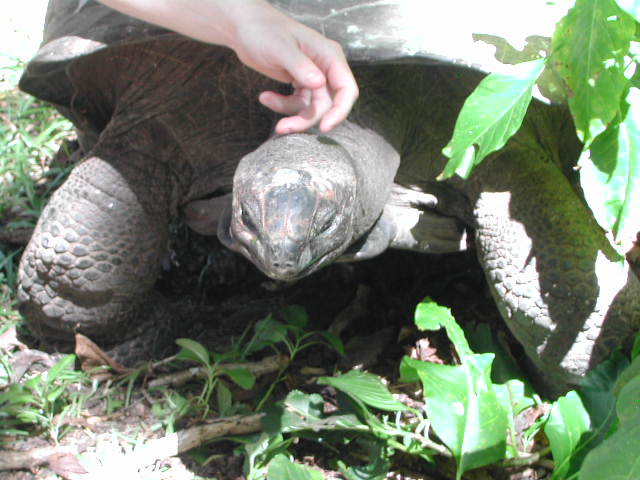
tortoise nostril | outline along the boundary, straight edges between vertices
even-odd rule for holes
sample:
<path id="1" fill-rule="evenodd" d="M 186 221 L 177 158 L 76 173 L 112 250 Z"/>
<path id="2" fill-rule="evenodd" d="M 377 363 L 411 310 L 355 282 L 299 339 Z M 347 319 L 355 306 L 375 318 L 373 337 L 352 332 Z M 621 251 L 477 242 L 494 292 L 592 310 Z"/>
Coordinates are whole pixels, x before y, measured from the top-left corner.
<path id="1" fill-rule="evenodd" d="M 295 266 L 295 262 L 294 262 L 290 260 L 282 261 L 278 260 L 274 260 L 271 265 L 277 269 L 290 270 L 292 270 Z"/>

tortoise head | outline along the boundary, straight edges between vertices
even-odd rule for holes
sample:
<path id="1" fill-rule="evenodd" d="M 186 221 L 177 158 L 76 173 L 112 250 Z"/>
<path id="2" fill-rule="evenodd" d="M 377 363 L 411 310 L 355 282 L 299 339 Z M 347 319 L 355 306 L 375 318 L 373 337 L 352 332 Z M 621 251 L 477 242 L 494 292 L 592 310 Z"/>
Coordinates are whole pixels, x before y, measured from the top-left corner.
<path id="1" fill-rule="evenodd" d="M 319 269 L 339 256 L 353 241 L 353 223 L 356 192 L 356 176 L 349 154 L 336 142 L 326 137 L 310 134 L 295 134 L 281 137 L 273 137 L 256 150 L 242 159 L 235 173 L 231 211 L 220 224 L 218 236 L 226 246 L 243 254 L 267 275 L 278 280 L 292 281 Z"/>

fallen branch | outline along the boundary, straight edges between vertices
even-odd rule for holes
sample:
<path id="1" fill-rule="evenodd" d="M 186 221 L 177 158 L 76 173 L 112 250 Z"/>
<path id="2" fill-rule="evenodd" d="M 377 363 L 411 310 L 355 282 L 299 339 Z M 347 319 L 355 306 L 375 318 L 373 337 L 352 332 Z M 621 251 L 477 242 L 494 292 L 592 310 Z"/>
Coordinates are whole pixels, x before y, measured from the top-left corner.
<path id="1" fill-rule="evenodd" d="M 263 359 L 257 362 L 233 363 L 220 364 L 220 369 L 238 369 L 242 368 L 248 370 L 258 377 L 268 374 L 277 372 L 284 368 L 289 363 L 289 358 L 284 355 L 274 355 Z M 182 385 L 194 378 L 205 378 L 208 374 L 206 367 L 193 367 L 186 370 L 159 377 L 149 382 L 147 386 L 150 388 Z"/>
<path id="2" fill-rule="evenodd" d="M 158 439 L 152 439 L 131 453 L 123 455 L 119 461 L 110 460 L 110 465 L 103 467 L 113 474 L 114 464 L 118 465 L 117 470 L 122 471 L 135 471 L 158 460 L 163 459 L 184 453 L 205 442 L 222 436 L 254 433 L 261 430 L 261 420 L 264 414 L 256 414 L 247 416 L 237 416 L 217 419 L 205 424 L 185 429 Z M 81 450 L 76 446 L 53 446 L 33 449 L 28 451 L 0 451 L 0 471 L 6 470 L 29 469 L 48 463 L 59 455 L 77 455 Z M 91 478 L 103 478 L 98 472 L 91 472 Z M 114 478 L 106 475 L 105 478 Z"/>
<path id="3" fill-rule="evenodd" d="M 158 439 L 150 440 L 141 447 L 126 455 L 124 461 L 132 462 L 140 466 L 147 465 L 155 461 L 184 453 L 196 447 L 209 440 L 223 436 L 248 434 L 257 432 L 261 430 L 261 420 L 265 414 L 253 414 L 255 415 L 226 417 L 214 420 L 209 423 L 185 429 Z"/>
<path id="4" fill-rule="evenodd" d="M 26 451 L 12 451 L 4 450 L 0 451 L 0 471 L 8 470 L 29 469 L 48 463 L 49 459 L 52 455 L 65 454 L 78 454 L 79 451 L 77 446 L 53 446 L 49 447 L 41 447 Z"/>

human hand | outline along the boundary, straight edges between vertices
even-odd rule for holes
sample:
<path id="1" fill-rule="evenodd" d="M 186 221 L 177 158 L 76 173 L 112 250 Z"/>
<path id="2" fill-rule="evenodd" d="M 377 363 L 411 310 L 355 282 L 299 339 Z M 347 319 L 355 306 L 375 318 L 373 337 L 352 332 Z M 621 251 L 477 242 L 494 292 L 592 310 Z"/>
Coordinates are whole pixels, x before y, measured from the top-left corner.
<path id="1" fill-rule="evenodd" d="M 276 80 L 293 84 L 294 92 L 290 95 L 283 95 L 270 91 L 263 92 L 259 97 L 260 102 L 270 109 L 288 116 L 280 120 L 276 126 L 276 133 L 283 134 L 303 131 L 320 122 L 320 130 L 326 133 L 346 118 L 358 96 L 358 87 L 339 44 L 288 17 L 264 2 L 256 2 L 253 9 L 244 9 L 245 17 L 237 29 L 234 42 L 230 44 L 242 62 L 259 72 Z"/>
<path id="2" fill-rule="evenodd" d="M 263 92 L 259 97 L 260 102 L 270 109 L 288 116 L 280 120 L 276 126 L 276 132 L 281 134 L 304 131 L 320 122 L 320 131 L 327 132 L 346 118 L 358 96 L 358 87 L 339 44 L 288 17 L 264 0 L 231 1 L 227 0 L 157 0 L 153 2 L 146 0 L 99 0 L 103 3 L 124 13 L 170 29 L 201 41 L 226 45 L 234 50 L 242 62 L 259 72 L 281 82 L 290 83 L 294 86 L 294 93 L 287 96 L 272 92 Z"/>

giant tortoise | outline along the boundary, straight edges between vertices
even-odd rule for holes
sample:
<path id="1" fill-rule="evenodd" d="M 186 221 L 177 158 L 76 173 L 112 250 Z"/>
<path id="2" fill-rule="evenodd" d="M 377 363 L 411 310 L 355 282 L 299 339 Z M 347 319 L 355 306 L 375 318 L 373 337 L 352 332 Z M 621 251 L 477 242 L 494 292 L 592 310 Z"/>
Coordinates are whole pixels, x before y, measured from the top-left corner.
<path id="1" fill-rule="evenodd" d="M 455 46 L 415 42 L 415 37 L 390 37 L 382 27 L 399 19 L 388 11 L 386 16 L 371 15 L 382 4 L 370 1 L 368 22 L 364 28 L 351 8 L 322 13 L 316 4 L 295 3 L 299 18 L 321 18 L 320 27 L 342 39 L 350 59 L 363 54 L 360 44 L 386 46 L 367 66 L 355 67 L 362 96 L 347 121 L 326 135 L 314 132 L 272 138 L 241 160 L 234 179 L 233 204 L 219 225 L 219 238 L 231 248 L 245 255 L 269 276 L 289 282 L 309 274 L 333 261 L 370 258 L 390 247 L 437 253 L 465 248 L 465 227 L 471 227 L 478 258 L 500 313 L 548 384 L 557 390 L 575 383 L 591 368 L 618 346 L 628 346 L 640 328 L 640 283 L 620 261 L 567 176 L 581 151 L 567 108 L 533 101 L 521 129 L 506 147 L 486 160 L 467 180 L 436 181 L 446 162 L 441 151 L 451 137 L 460 106 L 483 76 L 476 70 L 494 70 L 487 59 L 473 50 L 472 39 L 492 42 L 504 55 L 511 55 L 504 38 L 467 32 L 468 52 L 455 51 Z M 554 75 L 550 71 L 541 88 L 557 101 L 562 90 L 550 84 Z M 417 47 L 427 48 L 440 63 L 416 61 Z M 417 3 L 399 1 L 398 12 L 413 10 Z M 443 8 L 430 5 L 424 14 L 437 16 Z M 531 43 L 543 41 L 536 36 Z"/>
<path id="2" fill-rule="evenodd" d="M 107 348 L 125 344 L 121 352 L 150 349 L 153 336 L 168 336 L 163 319 L 169 316 L 153 288 L 168 248 L 170 220 L 192 199 L 229 192 L 238 160 L 268 138 L 277 117 L 257 102 L 257 95 L 266 89 L 279 89 L 279 85 L 243 66 L 230 50 L 197 42 L 119 14 L 97 2 L 51 0 L 48 9 L 43 43 L 21 78 L 20 88 L 53 104 L 75 123 L 84 156 L 63 185 L 56 191 L 43 211 L 20 263 L 18 293 L 21 311 L 35 334 L 53 348 L 70 348 L 74 332 L 83 332 Z"/>
<path id="3" fill-rule="evenodd" d="M 155 324 L 162 313 L 148 311 L 155 294 L 153 288 L 168 238 L 168 224 L 180 208 L 194 199 L 228 193 L 236 165 L 233 202 L 219 228 L 221 240 L 250 258 L 268 275 L 292 281 L 342 256 L 359 259 L 375 255 L 389 246 L 437 252 L 465 248 L 466 225 L 473 227 L 477 252 L 502 315 L 533 361 L 553 381 L 569 384 L 639 328 L 638 280 L 631 276 L 622 278 L 606 241 L 558 166 L 572 163 L 578 149 L 564 108 L 534 104 L 521 131 L 505 150 L 488 161 L 468 181 L 435 182 L 444 162 L 440 150 L 449 136 L 461 102 L 486 71 L 498 70 L 500 63 L 514 53 L 504 36 L 504 22 L 483 22 L 482 11 L 468 16 L 474 22 L 447 22 L 455 12 L 449 7 L 418 1 L 327 0 L 315 2 L 275 1 L 286 12 L 342 43 L 360 84 L 362 96 L 349 121 L 328 135 L 313 133 L 269 138 L 275 117 L 255 103 L 256 93 L 274 85 L 241 66 L 226 49 L 198 43 L 120 15 L 95 2 L 51 0 L 43 44 L 20 83 L 23 89 L 57 105 L 77 125 L 85 157 L 47 205 L 21 261 L 19 291 L 21 309 L 36 334 L 53 345 L 68 342 L 73 331 L 83 332 L 108 345 L 164 334 Z M 546 32 L 527 14 L 514 10 L 508 26 L 518 33 L 531 32 L 524 55 L 538 50 Z M 554 18 L 545 11 L 547 26 L 552 28 Z M 557 90 L 551 87 L 541 91 L 551 97 Z"/>

